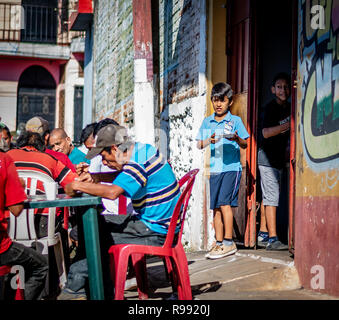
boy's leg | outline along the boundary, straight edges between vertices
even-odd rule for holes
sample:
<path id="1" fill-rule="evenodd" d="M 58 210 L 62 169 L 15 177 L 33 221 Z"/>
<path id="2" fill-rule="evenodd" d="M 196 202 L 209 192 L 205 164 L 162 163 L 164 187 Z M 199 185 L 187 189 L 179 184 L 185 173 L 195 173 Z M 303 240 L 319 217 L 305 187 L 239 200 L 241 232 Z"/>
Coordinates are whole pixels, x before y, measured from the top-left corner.
<path id="1" fill-rule="evenodd" d="M 265 205 L 264 207 L 263 201 L 261 201 L 260 210 L 260 228 L 259 230 L 263 232 L 267 232 L 268 233 L 266 218 Z"/>
<path id="2" fill-rule="evenodd" d="M 275 206 L 265 206 L 266 220 L 269 236 L 270 238 L 275 237 L 277 236 L 276 227 L 276 215 L 277 207 Z"/>
<path id="3" fill-rule="evenodd" d="M 233 237 L 233 213 L 232 209 L 230 205 L 223 205 L 225 206 L 221 206 L 222 215 L 224 223 L 224 238 L 227 239 L 232 239 Z"/>
<path id="4" fill-rule="evenodd" d="M 224 228 L 222 212 L 220 208 L 216 208 L 218 209 L 214 209 L 213 213 L 214 215 L 213 221 L 215 233 L 215 237 L 217 242 L 222 242 L 224 237 Z"/>
<path id="5" fill-rule="evenodd" d="M 216 259 L 221 258 L 227 256 L 236 252 L 237 250 L 236 246 L 232 239 L 233 237 L 233 215 L 232 206 L 236 207 L 238 204 L 238 195 L 241 176 L 241 172 L 225 172 L 222 176 L 222 180 L 219 186 L 219 192 L 217 200 L 217 207 L 221 206 L 220 207 L 222 219 L 223 226 L 223 237 L 222 244 L 216 247 L 214 251 L 210 253 L 209 258 L 212 259 Z"/>
<path id="6" fill-rule="evenodd" d="M 269 235 L 267 227 L 266 210 L 266 209 L 262 200 L 261 202 L 260 209 L 260 228 L 258 233 L 257 242 L 257 246 L 260 247 L 266 247 L 268 242 Z"/>
<path id="7" fill-rule="evenodd" d="M 285 250 L 289 247 L 280 242 L 277 237 L 276 228 L 276 209 L 279 204 L 280 184 L 281 174 L 281 170 L 270 167 L 263 166 L 259 166 L 260 173 L 261 179 L 261 184 L 263 196 L 263 202 L 265 207 L 266 221 L 269 234 L 268 242 L 266 248 L 268 250 Z"/>

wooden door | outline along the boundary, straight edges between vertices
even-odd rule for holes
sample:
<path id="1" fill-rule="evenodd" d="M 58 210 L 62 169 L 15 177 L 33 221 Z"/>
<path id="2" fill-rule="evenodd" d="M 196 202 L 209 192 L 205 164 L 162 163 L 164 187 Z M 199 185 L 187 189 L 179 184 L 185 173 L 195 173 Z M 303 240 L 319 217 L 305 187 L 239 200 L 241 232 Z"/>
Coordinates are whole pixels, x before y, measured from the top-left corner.
<path id="1" fill-rule="evenodd" d="M 241 150 L 241 162 L 243 169 L 242 178 L 239 193 L 239 206 L 235 213 L 235 230 L 239 232 L 246 247 L 254 247 L 256 242 L 256 156 L 257 152 L 256 139 L 256 125 L 257 113 L 255 89 L 256 81 L 256 51 L 255 22 L 253 18 L 253 13 L 252 1 L 248 0 L 229 0 L 227 3 L 227 37 L 226 41 L 227 67 L 227 82 L 231 85 L 234 92 L 234 102 L 231 109 L 231 113 L 241 117 L 250 135 L 248 142 L 248 147 L 245 151 Z"/>

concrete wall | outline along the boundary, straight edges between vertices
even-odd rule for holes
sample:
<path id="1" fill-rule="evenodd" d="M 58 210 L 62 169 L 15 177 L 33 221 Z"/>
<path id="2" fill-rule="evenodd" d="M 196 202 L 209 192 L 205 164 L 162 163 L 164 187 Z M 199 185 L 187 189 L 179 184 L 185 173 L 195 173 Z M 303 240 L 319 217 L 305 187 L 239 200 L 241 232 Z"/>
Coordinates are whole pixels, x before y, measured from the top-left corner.
<path id="1" fill-rule="evenodd" d="M 312 18 L 319 22 L 319 16 L 310 13 L 311 7 L 319 1 L 300 1 L 299 2 L 298 88 L 297 94 L 296 123 L 297 134 L 296 139 L 296 169 L 295 238 L 295 261 L 302 285 L 306 288 L 316 290 L 321 292 L 339 296 L 339 261 L 338 248 L 339 230 L 338 226 L 339 214 L 339 62 L 339 37 L 339 8 L 338 1 L 327 0 L 320 3 L 324 6 L 324 15 L 325 29 L 318 29 L 312 22 Z"/>

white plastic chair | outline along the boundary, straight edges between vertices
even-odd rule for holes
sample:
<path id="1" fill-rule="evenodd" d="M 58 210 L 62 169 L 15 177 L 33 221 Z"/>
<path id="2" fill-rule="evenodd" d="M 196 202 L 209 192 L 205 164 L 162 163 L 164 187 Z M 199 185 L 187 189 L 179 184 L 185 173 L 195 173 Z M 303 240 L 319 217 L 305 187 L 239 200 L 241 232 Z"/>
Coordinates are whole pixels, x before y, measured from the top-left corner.
<path id="1" fill-rule="evenodd" d="M 55 233 L 55 227 L 56 207 L 52 208 L 49 208 L 48 219 L 48 233 L 47 237 L 37 238 L 34 221 L 34 209 L 24 209 L 22 213 L 17 217 L 11 214 L 10 217 L 9 234 L 10 238 L 28 247 L 31 247 L 32 243 L 36 242 L 36 248 L 44 255 L 48 254 L 48 247 L 53 246 L 56 260 L 60 286 L 62 289 L 65 285 L 67 280 L 65 262 L 62 243 L 61 240 L 61 236 L 59 232 Z M 57 184 L 51 177 L 46 174 L 30 170 L 18 170 L 19 177 L 24 179 L 26 184 L 25 190 L 27 194 L 28 179 L 30 182 L 29 195 L 37 195 L 37 182 L 40 181 L 43 183 L 47 200 L 52 200 L 56 199 L 57 190 Z M 38 248 L 42 246 L 42 250 Z"/>

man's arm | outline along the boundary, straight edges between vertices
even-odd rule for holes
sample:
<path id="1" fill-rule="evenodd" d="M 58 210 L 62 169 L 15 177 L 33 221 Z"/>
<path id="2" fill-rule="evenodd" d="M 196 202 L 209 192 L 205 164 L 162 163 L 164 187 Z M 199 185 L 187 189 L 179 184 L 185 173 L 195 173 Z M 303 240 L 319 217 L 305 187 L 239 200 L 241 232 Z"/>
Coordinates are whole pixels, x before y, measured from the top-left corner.
<path id="1" fill-rule="evenodd" d="M 125 190 L 122 188 L 116 185 L 108 185 L 100 184 L 85 182 L 78 181 L 74 181 L 66 185 L 65 189 L 64 189 L 67 195 L 72 196 L 72 197 L 76 195 L 76 191 L 78 191 L 108 199 L 114 200 L 118 198 Z"/>
<path id="2" fill-rule="evenodd" d="M 15 216 L 16 216 L 16 217 L 20 215 L 24 207 L 23 203 L 19 203 L 14 205 L 8 206 L 9 211 Z"/>

